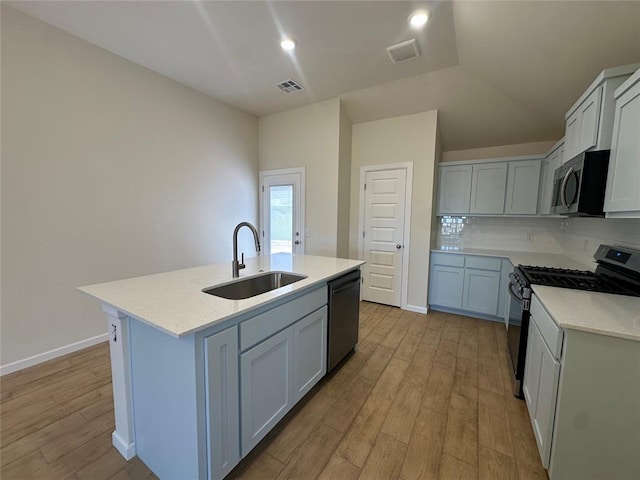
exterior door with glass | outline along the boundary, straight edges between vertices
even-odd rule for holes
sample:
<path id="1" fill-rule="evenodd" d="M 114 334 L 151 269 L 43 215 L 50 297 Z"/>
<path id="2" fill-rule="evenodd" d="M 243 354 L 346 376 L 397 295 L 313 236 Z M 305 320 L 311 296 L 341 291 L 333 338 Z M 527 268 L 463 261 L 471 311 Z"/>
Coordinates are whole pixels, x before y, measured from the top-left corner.
<path id="1" fill-rule="evenodd" d="M 260 172 L 261 231 L 263 248 L 263 255 L 278 253 L 304 253 L 304 168 L 264 171 Z"/>

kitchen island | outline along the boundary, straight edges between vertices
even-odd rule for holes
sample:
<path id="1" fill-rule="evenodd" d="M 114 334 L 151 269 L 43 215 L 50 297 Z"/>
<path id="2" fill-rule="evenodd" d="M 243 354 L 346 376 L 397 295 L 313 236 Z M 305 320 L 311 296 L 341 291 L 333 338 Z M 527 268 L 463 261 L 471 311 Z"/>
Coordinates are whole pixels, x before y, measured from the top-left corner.
<path id="1" fill-rule="evenodd" d="M 207 294 L 201 290 L 233 281 L 230 262 L 81 287 L 82 291 L 102 301 L 109 327 L 116 424 L 113 444 L 127 460 L 137 455 L 161 478 L 223 478 L 326 373 L 327 325 L 327 282 L 360 267 L 362 261 L 303 255 L 277 254 L 247 259 L 241 279 L 267 272 L 289 272 L 304 276 L 302 280 L 247 299 L 231 300 Z"/>

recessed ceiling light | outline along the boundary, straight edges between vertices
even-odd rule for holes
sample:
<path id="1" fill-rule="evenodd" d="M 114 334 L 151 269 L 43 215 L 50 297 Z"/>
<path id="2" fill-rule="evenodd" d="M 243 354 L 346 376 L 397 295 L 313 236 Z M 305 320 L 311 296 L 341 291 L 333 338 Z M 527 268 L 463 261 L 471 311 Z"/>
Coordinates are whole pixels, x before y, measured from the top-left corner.
<path id="1" fill-rule="evenodd" d="M 427 23 L 429 16 L 428 12 L 425 10 L 419 10 L 414 12 L 413 12 L 409 18 L 409 23 L 412 27 L 417 29 L 423 27 Z"/>
<path id="2" fill-rule="evenodd" d="M 290 51 L 294 50 L 296 46 L 296 41 L 291 38 L 283 38 L 280 44 L 282 49 L 286 51 Z"/>

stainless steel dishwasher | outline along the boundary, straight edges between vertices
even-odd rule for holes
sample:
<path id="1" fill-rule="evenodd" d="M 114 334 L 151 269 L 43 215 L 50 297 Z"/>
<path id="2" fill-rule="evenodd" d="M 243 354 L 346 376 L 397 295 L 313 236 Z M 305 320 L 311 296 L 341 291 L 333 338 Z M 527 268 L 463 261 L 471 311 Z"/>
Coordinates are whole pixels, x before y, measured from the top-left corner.
<path id="1" fill-rule="evenodd" d="M 328 308 L 328 334 L 327 371 L 330 371 L 356 347 L 358 340 L 359 315 L 360 279 L 360 270 L 358 269 L 328 282 L 329 291 Z"/>

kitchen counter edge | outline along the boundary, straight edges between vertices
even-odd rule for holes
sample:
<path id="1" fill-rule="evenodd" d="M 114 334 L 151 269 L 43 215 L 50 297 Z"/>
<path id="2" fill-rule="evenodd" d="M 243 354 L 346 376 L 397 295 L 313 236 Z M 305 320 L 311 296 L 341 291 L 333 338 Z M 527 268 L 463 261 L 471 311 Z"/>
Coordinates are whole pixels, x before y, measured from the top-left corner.
<path id="1" fill-rule="evenodd" d="M 203 293 L 202 289 L 232 282 L 230 262 L 221 263 L 78 287 L 78 290 L 177 339 L 255 312 L 263 311 L 265 306 L 281 304 L 284 299 L 297 296 L 302 292 L 316 287 L 350 271 L 360 268 L 365 261 L 296 254 L 275 254 L 270 256 L 262 256 L 245 259 L 247 268 L 241 271 L 240 279 L 273 271 L 281 271 L 306 275 L 305 279 L 278 289 L 243 300 L 230 300 Z"/>

